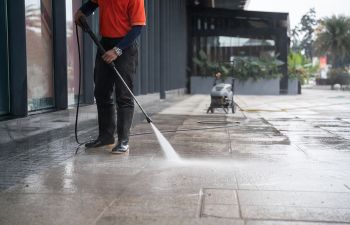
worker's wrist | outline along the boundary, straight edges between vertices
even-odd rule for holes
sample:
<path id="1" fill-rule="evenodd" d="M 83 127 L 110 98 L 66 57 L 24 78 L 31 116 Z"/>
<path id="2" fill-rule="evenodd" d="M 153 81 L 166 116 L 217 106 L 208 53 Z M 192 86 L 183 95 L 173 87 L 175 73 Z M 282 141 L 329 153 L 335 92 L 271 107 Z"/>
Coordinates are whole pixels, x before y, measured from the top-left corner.
<path id="1" fill-rule="evenodd" d="M 118 48 L 119 47 L 114 47 L 113 49 L 118 56 L 121 56 L 123 53 L 122 49 Z"/>

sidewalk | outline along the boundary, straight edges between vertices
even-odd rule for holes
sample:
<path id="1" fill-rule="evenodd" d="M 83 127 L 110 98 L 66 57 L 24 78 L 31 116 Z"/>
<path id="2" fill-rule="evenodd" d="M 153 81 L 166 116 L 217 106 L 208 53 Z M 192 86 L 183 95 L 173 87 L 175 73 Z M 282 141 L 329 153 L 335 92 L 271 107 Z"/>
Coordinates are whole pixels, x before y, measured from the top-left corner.
<path id="1" fill-rule="evenodd" d="M 213 225 L 227 224 L 234 225 L 307 225 L 350 224 L 350 93 L 319 90 L 303 90 L 303 96 L 237 96 L 236 101 L 243 110 L 234 114 L 225 114 L 219 111 L 214 114 L 205 114 L 210 100 L 209 96 L 195 95 L 173 103 L 151 118 L 160 130 L 179 130 L 164 134 L 184 161 L 177 163 L 167 161 L 153 134 L 135 136 L 131 137 L 131 150 L 128 155 L 118 156 L 112 155 L 106 150 L 80 150 L 78 155 L 61 160 L 42 169 L 27 173 L 24 179 L 18 184 L 0 192 L 0 225 L 27 224 L 53 224 L 62 225 L 79 224 L 166 225 L 204 224 Z M 75 152 L 73 139 L 65 137 L 38 147 L 43 152 L 53 149 L 58 152 L 67 150 Z M 132 133 L 152 132 L 149 124 L 141 123 L 133 128 Z M 199 130 L 199 129 L 223 125 L 228 124 L 227 128 Z M 22 155 L 18 160 L 35 160 L 29 155 Z M 55 157 L 48 154 L 48 160 L 54 161 Z M 7 165 L 7 172 L 11 172 L 11 165 Z M 192 131 L 180 131 L 187 129 L 198 129 Z"/>
<path id="2" fill-rule="evenodd" d="M 32 115 L 29 117 L 0 122 L 0 191 L 19 183 L 30 174 L 35 174 L 41 171 L 56 165 L 74 156 L 77 146 L 74 135 L 75 116 L 76 112 L 74 107 L 69 109 L 61 111 Z M 84 142 L 97 137 L 97 114 L 95 105 L 81 107 L 79 115 L 78 132 L 80 142 Z M 137 97 L 150 115 L 154 114 L 176 102 L 181 101 L 184 97 L 174 95 L 165 101 L 159 100 L 158 95 L 149 95 Z M 136 107 L 134 118 L 134 125 L 140 124 L 144 118 L 140 110 Z"/>

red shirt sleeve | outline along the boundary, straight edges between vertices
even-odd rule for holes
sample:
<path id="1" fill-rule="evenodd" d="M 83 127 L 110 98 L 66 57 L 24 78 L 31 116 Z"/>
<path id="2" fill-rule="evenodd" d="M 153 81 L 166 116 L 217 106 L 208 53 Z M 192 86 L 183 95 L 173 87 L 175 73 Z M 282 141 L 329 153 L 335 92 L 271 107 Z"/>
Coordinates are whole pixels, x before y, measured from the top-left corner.
<path id="1" fill-rule="evenodd" d="M 146 17 L 144 4 L 144 0 L 130 0 L 128 7 L 128 15 L 129 13 L 130 22 L 132 26 L 139 25 L 146 25 Z"/>

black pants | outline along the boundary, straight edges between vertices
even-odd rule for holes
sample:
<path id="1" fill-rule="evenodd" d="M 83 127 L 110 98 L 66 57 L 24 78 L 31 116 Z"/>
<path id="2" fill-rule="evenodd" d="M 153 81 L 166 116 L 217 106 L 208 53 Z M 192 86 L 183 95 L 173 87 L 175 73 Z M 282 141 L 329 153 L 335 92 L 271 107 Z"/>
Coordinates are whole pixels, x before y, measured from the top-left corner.
<path id="1" fill-rule="evenodd" d="M 95 65 L 94 77 L 95 85 L 94 95 L 96 100 L 98 112 L 99 134 L 99 138 L 109 141 L 114 140 L 114 134 L 116 129 L 115 114 L 115 106 L 113 98 L 113 92 L 115 89 L 115 101 L 117 106 L 118 116 L 117 120 L 118 124 L 118 139 L 128 139 L 130 127 L 131 126 L 134 107 L 134 101 L 131 95 L 117 76 L 112 68 L 104 62 L 99 53 L 97 53 Z M 136 40 L 130 47 L 124 50 L 122 55 L 115 61 L 116 67 L 131 90 L 133 90 L 133 82 L 138 62 L 138 48 Z M 106 50 L 111 49 L 122 39 L 102 38 L 101 43 Z"/>

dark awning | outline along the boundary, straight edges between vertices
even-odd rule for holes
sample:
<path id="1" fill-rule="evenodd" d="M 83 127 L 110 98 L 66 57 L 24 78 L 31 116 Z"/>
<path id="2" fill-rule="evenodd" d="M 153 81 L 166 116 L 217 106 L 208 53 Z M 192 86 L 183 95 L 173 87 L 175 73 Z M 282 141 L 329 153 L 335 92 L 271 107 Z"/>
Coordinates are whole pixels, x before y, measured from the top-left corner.
<path id="1" fill-rule="evenodd" d="M 233 9 L 239 9 L 243 10 L 248 4 L 250 0 L 192 0 L 192 4 L 204 7 L 220 8 Z"/>
<path id="2" fill-rule="evenodd" d="M 214 7 L 217 8 L 235 9 L 244 9 L 248 4 L 250 0 L 214 0 Z"/>

